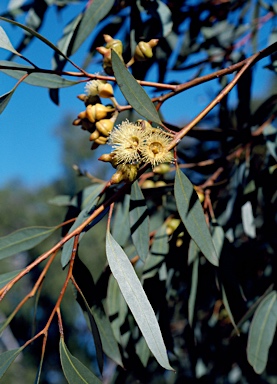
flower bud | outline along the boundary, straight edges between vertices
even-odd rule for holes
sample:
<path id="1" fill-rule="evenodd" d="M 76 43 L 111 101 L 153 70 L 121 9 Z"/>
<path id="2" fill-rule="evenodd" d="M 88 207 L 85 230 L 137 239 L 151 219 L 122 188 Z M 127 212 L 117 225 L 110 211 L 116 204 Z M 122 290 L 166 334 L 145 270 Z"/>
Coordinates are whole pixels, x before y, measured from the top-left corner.
<path id="1" fill-rule="evenodd" d="M 95 130 L 90 136 L 89 140 L 92 141 L 94 141 L 99 138 L 100 134 L 98 130 Z"/>
<path id="2" fill-rule="evenodd" d="M 82 119 L 78 118 L 76 119 L 74 119 L 73 123 L 72 121 L 72 125 L 77 126 L 82 125 Z"/>
<path id="3" fill-rule="evenodd" d="M 181 220 L 180 219 L 172 218 L 167 225 L 167 229 L 166 231 L 168 235 L 171 235 L 177 228 L 180 224 Z"/>
<path id="4" fill-rule="evenodd" d="M 111 84 L 110 83 L 106 83 L 102 82 L 98 85 L 98 88 L 99 96 L 104 98 L 108 98 L 113 97 L 113 88 Z"/>
<path id="5" fill-rule="evenodd" d="M 110 36 L 111 35 L 104 34 L 104 39 L 106 43 L 106 48 L 110 48 L 114 50 L 117 54 L 121 56 L 123 51 L 123 46 L 121 40 L 115 39 Z"/>
<path id="6" fill-rule="evenodd" d="M 86 109 L 87 115 L 88 120 L 93 123 L 98 120 L 100 120 L 106 117 L 109 112 L 114 109 L 107 107 L 99 103 L 98 103 L 94 105 L 88 105 Z"/>
<path id="7" fill-rule="evenodd" d="M 104 162 L 112 162 L 113 158 L 112 154 L 103 154 L 97 159 Z"/>
<path id="8" fill-rule="evenodd" d="M 161 174 L 161 175 L 166 173 L 170 171 L 170 165 L 168 164 L 163 163 L 161 164 L 157 165 L 159 166 L 154 167 L 153 172 L 157 174 Z"/>
<path id="9" fill-rule="evenodd" d="M 103 135 L 107 137 L 108 137 L 113 128 L 114 124 L 110 119 L 103 119 L 97 122 L 96 123 L 96 129 Z"/>
<path id="10" fill-rule="evenodd" d="M 96 143 L 100 145 L 102 145 L 106 144 L 107 140 L 107 137 L 101 136 L 99 136 L 95 141 L 94 139 L 95 143 Z"/>
<path id="11" fill-rule="evenodd" d="M 150 58 L 152 58 L 153 54 L 152 48 L 156 46 L 158 43 L 158 39 L 153 39 L 148 42 L 142 42 L 144 41 L 139 42 L 135 49 L 134 58 L 137 61 L 144 61 Z"/>
<path id="12" fill-rule="evenodd" d="M 87 112 L 85 111 L 83 111 L 79 113 L 78 116 L 79 119 L 83 119 L 87 118 Z"/>
<path id="13" fill-rule="evenodd" d="M 154 188 L 155 186 L 155 185 L 154 181 L 150 180 L 145 180 L 141 186 L 141 188 L 146 189 L 150 188 Z"/>
<path id="14" fill-rule="evenodd" d="M 164 181 L 160 180 L 161 181 L 157 181 L 155 184 L 155 187 L 163 187 L 167 185 Z"/>
<path id="15" fill-rule="evenodd" d="M 120 183 L 123 179 L 123 175 L 121 171 L 116 171 L 112 176 L 110 181 L 112 185 L 113 184 L 117 184 Z"/>

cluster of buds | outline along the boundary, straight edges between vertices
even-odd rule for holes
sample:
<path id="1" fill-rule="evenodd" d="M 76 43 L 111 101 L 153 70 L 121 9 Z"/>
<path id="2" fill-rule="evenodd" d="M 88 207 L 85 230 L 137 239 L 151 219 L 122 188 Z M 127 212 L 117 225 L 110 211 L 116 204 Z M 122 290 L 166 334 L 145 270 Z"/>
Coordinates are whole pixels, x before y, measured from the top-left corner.
<path id="1" fill-rule="evenodd" d="M 136 177 L 139 166 L 145 164 L 150 164 L 154 167 L 163 163 L 169 163 L 173 161 L 173 157 L 172 153 L 168 148 L 172 140 L 171 136 L 161 129 L 152 127 L 147 121 L 139 121 L 136 123 L 132 123 L 126 120 L 113 129 L 110 133 L 108 143 L 113 147 L 113 151 L 109 154 L 105 154 L 100 157 L 99 160 L 111 163 L 117 170 L 110 181 L 113 183 L 118 183 L 123 180 L 130 181 L 134 181 Z"/>
<path id="2" fill-rule="evenodd" d="M 104 34 L 104 39 L 106 43 L 106 46 L 97 47 L 96 49 L 103 57 L 103 68 L 105 72 L 109 75 L 113 75 L 113 72 L 111 58 L 111 50 L 113 49 L 118 55 L 123 62 L 122 51 L 123 53 L 123 46 L 121 40 L 115 39 L 108 35 Z M 158 43 L 159 39 L 152 39 L 148 42 L 142 41 L 138 43 L 135 49 L 134 56 L 127 65 L 128 67 L 136 61 L 144 61 L 153 57 L 153 49 Z"/>
<path id="3" fill-rule="evenodd" d="M 86 94 L 78 95 L 78 98 L 84 102 L 86 109 L 78 114 L 78 118 L 73 121 L 73 125 L 80 125 L 82 128 L 90 133 L 90 141 L 94 141 L 92 148 L 93 149 L 102 144 L 106 144 L 109 135 L 114 125 L 117 115 L 114 108 L 110 105 L 105 106 L 101 102 L 100 97 L 105 98 L 113 98 L 113 89 L 111 84 L 101 80 L 90 80 L 85 87 Z"/>

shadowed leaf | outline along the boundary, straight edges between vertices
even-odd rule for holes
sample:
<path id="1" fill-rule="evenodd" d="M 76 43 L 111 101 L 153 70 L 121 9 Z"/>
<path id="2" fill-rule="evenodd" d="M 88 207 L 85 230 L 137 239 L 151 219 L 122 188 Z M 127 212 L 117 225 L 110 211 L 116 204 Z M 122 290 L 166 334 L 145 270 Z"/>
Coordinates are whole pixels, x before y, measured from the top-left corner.
<path id="1" fill-rule="evenodd" d="M 276 291 L 273 291 L 265 297 L 259 305 L 255 313 L 251 324 L 248 338 L 247 351 L 247 357 L 248 361 L 254 369 L 256 373 L 261 374 L 266 367 L 268 356 L 269 349 L 272 343 L 276 329 L 277 321 L 277 295 Z"/>
<path id="2" fill-rule="evenodd" d="M 140 258 L 145 261 L 148 255 L 149 251 L 149 218 L 146 203 L 143 195 L 139 186 L 137 182 L 134 182 L 131 188 L 130 213 L 130 223 L 131 233 L 132 239 L 137 251 Z"/>
<path id="3" fill-rule="evenodd" d="M 101 382 L 91 371 L 76 358 L 70 353 L 65 344 L 63 337 L 60 340 L 60 357 L 63 371 L 66 378 L 69 384 L 100 384 Z"/>
<path id="4" fill-rule="evenodd" d="M 186 176 L 177 167 L 176 172 L 174 190 L 177 207 L 181 218 L 189 234 L 204 255 L 213 265 L 218 266 L 218 259 L 210 233 L 206 223 L 202 207 L 193 186 Z"/>
<path id="5" fill-rule="evenodd" d="M 0 114 L 2 113 L 8 104 L 16 88 L 15 86 L 12 90 L 6 93 L 1 96 L 0 97 Z"/>

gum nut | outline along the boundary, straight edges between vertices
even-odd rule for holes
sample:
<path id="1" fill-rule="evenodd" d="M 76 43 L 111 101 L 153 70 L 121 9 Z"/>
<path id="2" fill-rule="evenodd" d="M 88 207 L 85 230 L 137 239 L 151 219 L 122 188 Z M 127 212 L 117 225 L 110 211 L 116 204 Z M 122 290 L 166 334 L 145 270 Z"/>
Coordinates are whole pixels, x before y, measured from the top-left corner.
<path id="1" fill-rule="evenodd" d="M 99 138 L 100 134 L 98 130 L 96 129 L 90 136 L 89 140 L 92 141 L 94 141 Z"/>
<path id="2" fill-rule="evenodd" d="M 107 137 L 108 137 L 110 133 L 113 128 L 114 124 L 110 119 L 103 119 L 97 122 L 96 123 L 96 127 L 99 132 L 103 135 Z"/>
<path id="3" fill-rule="evenodd" d="M 164 181 L 160 180 L 161 181 L 157 181 L 155 184 L 155 187 L 163 187 L 167 185 Z"/>
<path id="4" fill-rule="evenodd" d="M 158 44 L 159 40 L 160 39 L 151 39 L 148 43 L 151 48 L 153 48 Z"/>
<path id="5" fill-rule="evenodd" d="M 144 61 L 152 57 L 153 55 L 152 49 L 147 42 L 139 42 L 135 49 L 134 58 L 137 61 Z"/>
<path id="6" fill-rule="evenodd" d="M 103 84 L 99 84 L 98 88 L 99 96 L 104 98 L 108 98 L 113 97 L 113 88 L 111 84 L 107 83 L 101 83 Z"/>
<path id="7" fill-rule="evenodd" d="M 170 171 L 170 167 L 169 164 L 162 163 L 164 164 L 159 164 L 158 166 L 154 167 L 153 172 L 159 174 L 164 174 Z"/>
<path id="8" fill-rule="evenodd" d="M 155 186 L 155 185 L 154 181 L 150 180 L 145 180 L 141 186 L 141 188 L 145 189 L 150 188 L 154 188 Z"/>

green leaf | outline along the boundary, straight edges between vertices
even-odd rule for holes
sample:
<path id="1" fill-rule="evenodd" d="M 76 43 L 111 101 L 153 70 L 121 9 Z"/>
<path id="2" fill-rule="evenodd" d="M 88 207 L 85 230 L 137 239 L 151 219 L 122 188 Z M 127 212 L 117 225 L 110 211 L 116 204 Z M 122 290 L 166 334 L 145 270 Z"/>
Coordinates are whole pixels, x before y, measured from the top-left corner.
<path id="1" fill-rule="evenodd" d="M 19 348 L 4 352 L 5 353 L 0 354 L 0 380 L 4 374 L 15 359 L 21 352 L 24 348 L 25 347 L 21 347 Z"/>
<path id="2" fill-rule="evenodd" d="M 16 270 L 3 274 L 0 275 L 0 288 L 1 288 L 5 285 L 11 280 L 19 273 L 22 271 L 20 270 Z"/>
<path id="3" fill-rule="evenodd" d="M 238 336 L 240 335 L 240 332 L 236 324 L 230 308 L 227 296 L 223 284 L 222 287 L 222 300 L 229 317 L 234 328 Z"/>
<path id="4" fill-rule="evenodd" d="M 130 211 L 130 223 L 131 233 L 132 239 L 137 251 L 140 258 L 145 261 L 149 253 L 149 219 L 148 212 L 145 200 L 137 181 L 132 184 L 131 190 Z"/>
<path id="5" fill-rule="evenodd" d="M 216 253 L 212 238 L 205 220 L 205 218 L 201 204 L 195 191 L 194 190 L 193 186 L 186 176 L 183 174 L 177 166 L 176 172 L 174 190 L 175 197 L 178 211 L 183 222 L 189 234 L 204 255 L 213 265 L 218 266 L 218 257 Z"/>
<path id="6" fill-rule="evenodd" d="M 114 0 L 94 0 L 86 10 L 82 19 L 78 27 L 77 33 L 72 46 L 71 54 L 74 54 L 94 29 L 97 25 L 99 21 L 103 19 L 108 13 L 111 9 L 114 4 Z"/>
<path id="7" fill-rule="evenodd" d="M 0 48 L 2 48 L 7 50 L 19 56 L 21 56 L 21 54 L 15 50 L 15 49 L 12 45 L 10 41 L 3 28 L 0 25 Z"/>
<path id="8" fill-rule="evenodd" d="M 266 366 L 267 362 L 269 349 L 272 343 L 276 329 L 277 321 L 277 292 L 273 290 L 270 294 L 265 297 L 259 305 L 255 313 L 251 324 L 248 338 L 247 351 L 247 357 L 248 361 L 255 371 L 256 373 L 261 374 L 264 370 Z"/>
<path id="9" fill-rule="evenodd" d="M 97 325 L 100 335 L 102 343 L 103 349 L 106 355 L 119 365 L 123 367 L 121 356 L 118 345 L 115 338 L 110 322 L 107 317 L 103 310 L 102 311 L 99 307 L 93 306 L 91 310 Z"/>
<path id="10" fill-rule="evenodd" d="M 144 338 L 145 337 L 141 337 L 138 342 L 137 342 L 135 347 L 137 355 L 138 355 L 144 367 L 147 367 L 147 365 L 150 355 L 150 351 Z"/>
<path id="11" fill-rule="evenodd" d="M 162 225 L 155 234 L 151 248 L 151 252 L 148 258 L 146 259 L 143 270 L 143 280 L 153 277 L 159 270 L 169 250 L 168 238 L 166 225 Z"/>
<path id="12" fill-rule="evenodd" d="M 114 73 L 117 83 L 121 90 L 124 96 L 131 106 L 135 109 L 137 113 L 144 117 L 148 120 L 152 121 L 158 124 L 162 124 L 158 113 L 154 105 L 145 91 L 126 68 L 124 64 L 119 57 L 116 52 L 112 51 L 112 65 Z"/>
<path id="13" fill-rule="evenodd" d="M 82 207 L 84 207 L 71 227 L 69 233 L 73 231 L 87 219 L 91 213 L 91 208 L 92 210 L 93 205 L 99 194 L 102 191 L 103 187 L 101 184 L 97 184 L 90 187 L 86 188 L 86 193 L 84 190 L 84 198 L 82 202 Z M 74 238 L 69 239 L 64 245 L 62 252 L 61 258 L 61 262 L 63 269 L 67 265 L 70 259 L 74 242 Z M 82 233 L 79 240 L 79 242 L 81 238 L 84 233 Z"/>
<path id="14" fill-rule="evenodd" d="M 14 92 L 15 92 L 16 86 L 12 89 L 12 90 L 6 93 L 1 96 L 0 97 L 0 114 L 2 113 L 8 104 Z"/>
<path id="15" fill-rule="evenodd" d="M 111 326 L 115 337 L 119 344 L 124 348 L 126 347 L 131 333 L 129 329 L 124 328 L 126 332 L 122 334 L 121 332 L 123 328 L 122 325 L 125 323 L 128 312 L 128 308 L 123 296 L 120 290 L 117 281 L 111 273 L 108 284 L 107 299 L 107 307 L 109 316 L 111 320 Z"/>
<path id="16" fill-rule="evenodd" d="M 191 286 L 188 302 L 188 320 L 191 327 L 192 327 L 194 315 L 195 305 L 197 292 L 198 278 L 199 258 L 199 254 L 193 261 L 192 273 Z"/>
<path id="17" fill-rule="evenodd" d="M 31 74 L 23 81 L 26 83 L 32 85 L 48 88 L 60 88 L 67 87 L 79 84 L 79 82 L 75 81 L 71 81 L 61 77 L 61 76 L 55 74 L 39 72 L 40 70 L 33 67 L 12 62 L 2 60 L 0 63 L 0 71 L 16 79 L 22 78 L 27 72 Z M 8 69 L 5 67 L 17 68 L 19 69 Z M 6 68 L 1 68 L 1 66 L 4 67 Z M 35 70 L 37 72 L 32 72 Z"/>
<path id="18" fill-rule="evenodd" d="M 60 357 L 63 371 L 66 378 L 69 384 L 100 384 L 101 382 L 91 371 L 76 358 L 70 353 L 64 342 L 64 338 L 60 338 Z"/>
<path id="19" fill-rule="evenodd" d="M 116 205 L 115 209 L 115 213 L 112 224 L 112 234 L 113 236 L 120 245 L 123 246 L 127 243 L 127 241 L 131 234 L 130 231 L 129 213 L 130 201 L 130 196 L 129 194 L 125 194 L 123 202 L 118 202 Z"/>
<path id="20" fill-rule="evenodd" d="M 28 250 L 34 247 L 40 243 L 52 234 L 58 227 L 44 227 L 30 227 L 21 229 L 14 232 L 6 236 L 0 238 L 0 260 L 15 254 L 21 252 Z"/>
<path id="21" fill-rule="evenodd" d="M 107 257 L 111 270 L 119 285 L 121 291 L 139 327 L 147 343 L 149 348 L 161 366 L 166 369 L 173 370 L 169 363 L 162 335 L 153 309 L 133 268 L 127 256 L 119 245 L 114 239 L 111 234 L 107 231 L 106 242 L 106 249 Z"/>
<path id="22" fill-rule="evenodd" d="M 10 23 L 19 27 L 24 30 L 28 32 L 32 35 L 36 37 L 47 45 L 60 55 L 64 57 L 67 60 L 74 65 L 70 59 L 62 52 L 52 43 L 44 37 L 32 29 L 25 25 L 10 19 L 0 16 L 0 20 Z"/>

